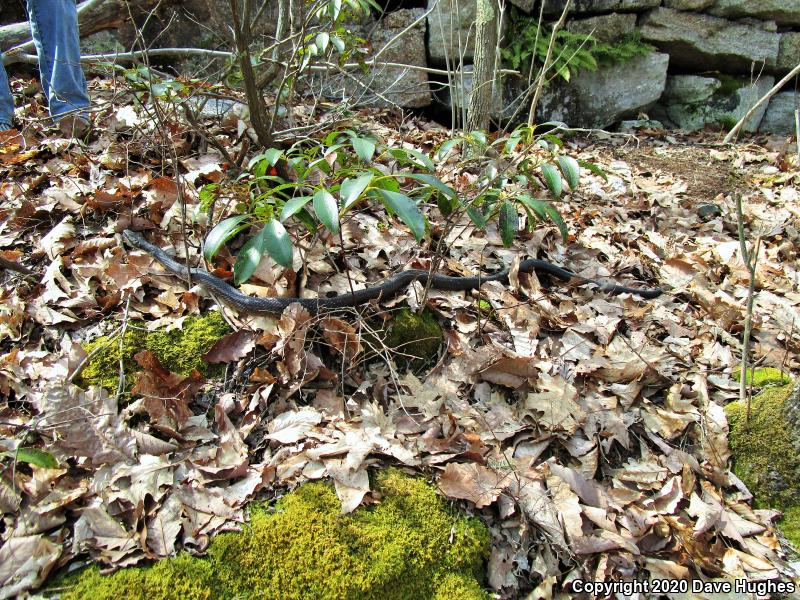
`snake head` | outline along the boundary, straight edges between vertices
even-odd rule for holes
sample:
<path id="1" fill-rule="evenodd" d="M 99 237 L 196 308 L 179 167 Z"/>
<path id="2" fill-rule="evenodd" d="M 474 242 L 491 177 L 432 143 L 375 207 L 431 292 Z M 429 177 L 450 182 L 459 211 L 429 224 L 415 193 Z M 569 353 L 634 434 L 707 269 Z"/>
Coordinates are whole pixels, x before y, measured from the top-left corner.
<path id="1" fill-rule="evenodd" d="M 132 247 L 140 249 L 144 249 L 144 247 L 147 243 L 143 236 L 138 232 L 127 229 L 122 232 L 123 240 Z"/>

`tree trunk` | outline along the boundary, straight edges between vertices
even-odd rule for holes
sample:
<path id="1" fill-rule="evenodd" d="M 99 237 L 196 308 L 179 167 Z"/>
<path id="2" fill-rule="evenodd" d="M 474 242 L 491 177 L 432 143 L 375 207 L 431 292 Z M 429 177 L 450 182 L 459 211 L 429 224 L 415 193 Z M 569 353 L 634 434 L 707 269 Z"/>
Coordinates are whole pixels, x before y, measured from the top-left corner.
<path id="1" fill-rule="evenodd" d="M 240 16 L 239 9 L 239 0 L 229 0 L 232 14 L 234 35 L 250 116 L 251 123 L 261 146 L 268 148 L 272 146 L 272 134 L 267 124 L 266 107 L 264 99 L 257 85 L 255 73 L 253 68 L 249 46 L 251 39 L 251 20 L 252 16 L 251 12 L 252 6 L 250 0 L 244 0 Z"/>
<path id="2" fill-rule="evenodd" d="M 78 19 L 81 37 L 85 37 L 102 30 L 117 28 L 128 18 L 129 12 L 128 6 L 134 7 L 138 9 L 149 9 L 156 5 L 157 0 L 86 0 L 78 5 Z M 0 50 L 5 52 L 12 48 L 16 51 L 28 51 L 33 50 L 29 22 L 21 22 L 0 27 Z"/>
<path id="3" fill-rule="evenodd" d="M 476 23 L 476 35 L 473 80 L 472 90 L 470 96 L 466 127 L 468 131 L 479 130 L 489 130 L 495 87 L 495 64 L 497 44 L 498 11 L 494 0 L 477 0 Z"/>

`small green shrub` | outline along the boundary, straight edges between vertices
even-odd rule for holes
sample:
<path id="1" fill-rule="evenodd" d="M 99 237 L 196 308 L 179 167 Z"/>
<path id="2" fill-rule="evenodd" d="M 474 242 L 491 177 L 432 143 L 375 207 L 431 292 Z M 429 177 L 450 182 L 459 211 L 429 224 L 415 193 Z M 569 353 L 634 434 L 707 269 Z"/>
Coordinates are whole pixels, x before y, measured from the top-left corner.
<path id="1" fill-rule="evenodd" d="M 395 216 L 406 225 L 420 244 L 430 227 L 424 205 L 437 206 L 446 226 L 455 222 L 455 212 L 464 212 L 478 229 L 485 229 L 491 221 L 496 220 L 504 245 L 509 246 L 519 231 L 519 211 L 526 213 L 528 228 L 547 221 L 556 224 L 564 240 L 567 236 L 567 227 L 559 212 L 545 194 L 557 201 L 567 189 L 575 190 L 579 184 L 581 167 L 606 177 L 594 164 L 576 160 L 560 151 L 564 143 L 552 133 L 536 133 L 536 127 L 522 125 L 508 135 L 492 140 L 485 132 L 473 131 L 448 139 L 429 155 L 413 149 L 387 146 L 370 136 L 353 130 L 333 131 L 322 140 L 304 141 L 287 150 L 272 148 L 253 158 L 239 180 L 226 188 L 216 183 L 201 188 L 199 213 L 207 211 L 222 194 L 235 199 L 235 214 L 220 221 L 205 237 L 205 259 L 211 261 L 222 246 L 241 233 L 251 230 L 249 237 L 238 251 L 234 269 L 234 284 L 248 281 L 265 254 L 287 268 L 293 265 L 293 243 L 288 231 L 293 220 L 313 234 L 323 229 L 338 235 L 341 217 L 365 204 L 382 204 L 390 218 Z M 459 191 L 442 181 L 436 173 L 436 162 L 443 163 L 457 146 L 466 148 L 470 168 L 484 170 L 472 189 Z M 284 161 L 294 175 L 292 182 L 282 179 L 275 168 L 279 161 Z M 386 173 L 386 162 L 399 170 Z"/>

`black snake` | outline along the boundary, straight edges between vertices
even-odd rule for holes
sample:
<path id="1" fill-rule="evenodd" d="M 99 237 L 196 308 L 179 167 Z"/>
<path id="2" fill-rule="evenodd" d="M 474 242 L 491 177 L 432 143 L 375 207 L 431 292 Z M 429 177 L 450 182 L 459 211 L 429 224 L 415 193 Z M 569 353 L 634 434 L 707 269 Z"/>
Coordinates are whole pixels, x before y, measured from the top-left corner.
<path id="1" fill-rule="evenodd" d="M 509 268 L 493 274 L 470 277 L 458 277 L 432 274 L 425 270 L 413 269 L 402 271 L 380 283 L 367 288 L 326 298 L 271 297 L 259 298 L 245 295 L 232 286 L 203 269 L 189 268 L 146 240 L 140 233 L 125 229 L 122 235 L 128 244 L 149 254 L 164 266 L 170 273 L 186 279 L 190 271 L 192 280 L 200 283 L 219 295 L 223 300 L 243 312 L 251 314 L 280 314 L 289 304 L 298 303 L 313 312 L 321 310 L 356 306 L 375 299 L 382 300 L 393 296 L 412 282 L 417 281 L 424 285 L 430 280 L 431 287 L 442 290 L 461 291 L 479 288 L 483 283 L 493 281 L 508 282 Z M 527 273 L 535 271 L 545 273 L 565 282 L 572 281 L 582 284 L 594 284 L 602 291 L 612 294 L 632 293 L 646 299 L 655 298 L 663 292 L 660 288 L 641 289 L 603 282 L 581 276 L 543 260 L 529 259 L 520 262 L 519 271 Z"/>

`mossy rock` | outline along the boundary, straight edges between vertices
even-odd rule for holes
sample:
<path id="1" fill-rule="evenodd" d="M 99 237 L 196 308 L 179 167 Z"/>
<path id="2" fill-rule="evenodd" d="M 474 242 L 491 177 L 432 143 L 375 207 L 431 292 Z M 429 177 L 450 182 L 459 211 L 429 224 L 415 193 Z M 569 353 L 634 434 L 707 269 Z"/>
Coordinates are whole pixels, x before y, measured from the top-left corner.
<path id="1" fill-rule="evenodd" d="M 789 376 L 777 369 L 770 367 L 758 368 L 753 371 L 749 369 L 746 372 L 745 378 L 748 385 L 752 383 L 753 387 L 762 388 L 772 385 L 785 385 L 791 382 Z M 741 381 L 741 369 L 737 368 L 732 375 L 734 380 Z"/>
<path id="2" fill-rule="evenodd" d="M 379 504 L 342 516 L 341 505 L 330 484 L 308 483 L 280 500 L 273 511 L 260 507 L 251 510 L 251 521 L 242 533 L 224 533 L 214 538 L 205 559 L 184 554 L 160 561 L 149 567 L 124 569 L 105 577 L 94 567 L 53 584 L 65 588 L 62 600 L 177 599 L 248 598 L 384 600 L 419 599 L 441 600 L 455 598 L 466 600 L 489 599 L 479 584 L 490 547 L 489 531 L 478 519 L 461 516 L 448 508 L 435 489 L 420 479 L 407 476 L 395 469 L 387 469 L 376 476 L 375 487 L 383 495 Z"/>
<path id="3" fill-rule="evenodd" d="M 141 369 L 132 356 L 143 350 L 149 350 L 155 354 L 163 366 L 171 371 L 188 376 L 195 368 L 207 377 L 215 375 L 214 369 L 202 360 L 202 355 L 210 349 L 217 340 L 232 331 L 219 312 L 213 311 L 199 317 L 190 317 L 185 320 L 182 328 L 169 331 L 145 331 L 143 323 L 134 321 L 127 327 L 122 346 L 123 364 L 127 375 Z M 100 385 L 112 391 L 116 390 L 119 379 L 120 346 L 118 337 L 102 336 L 84 345 L 84 350 L 88 353 L 100 348 L 83 371 L 78 382 L 80 386 Z M 128 377 L 128 390 L 132 384 L 132 378 Z"/>
<path id="4" fill-rule="evenodd" d="M 754 495 L 757 506 L 774 508 L 785 512 L 784 520 L 780 524 L 782 531 L 795 546 L 800 546 L 800 451 L 800 386 L 788 384 L 768 386 L 766 382 L 775 380 L 775 373 L 761 373 L 757 370 L 754 380 L 766 386 L 750 402 L 750 417 L 748 421 L 746 403 L 737 401 L 727 405 L 725 409 L 730 427 L 729 442 L 733 457 L 733 471 L 747 486 Z"/>
<path id="5" fill-rule="evenodd" d="M 800 459 L 795 451 L 792 439 L 794 433 L 786 420 L 785 405 L 791 391 L 791 385 L 767 388 L 752 399 L 750 405 L 750 417 L 748 422 L 746 402 L 736 401 L 725 407 L 730 429 L 729 441 L 734 460 L 734 471 L 748 487 L 761 504 L 778 508 L 792 505 L 797 491 L 793 489 L 800 481 Z"/>
<path id="6" fill-rule="evenodd" d="M 400 367 L 417 369 L 436 358 L 443 341 L 443 330 L 431 312 L 425 310 L 420 316 L 409 309 L 405 308 L 400 310 L 394 318 L 388 329 L 385 342 L 388 347 L 395 351 L 396 361 Z"/>

